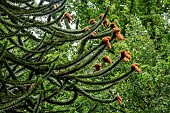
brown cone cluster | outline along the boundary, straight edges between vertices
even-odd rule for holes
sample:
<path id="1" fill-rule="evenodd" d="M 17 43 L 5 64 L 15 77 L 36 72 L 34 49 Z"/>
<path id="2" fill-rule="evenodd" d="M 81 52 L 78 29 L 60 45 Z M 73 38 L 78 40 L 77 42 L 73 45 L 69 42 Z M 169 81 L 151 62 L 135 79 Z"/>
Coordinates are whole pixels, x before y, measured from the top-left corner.
<path id="1" fill-rule="evenodd" d="M 95 38 L 97 34 L 96 32 L 92 32 L 91 35 L 92 38 Z M 87 27 L 84 31 L 86 32 L 90 30 L 89 26 L 88 29 Z"/>
<path id="2" fill-rule="evenodd" d="M 116 98 L 119 105 L 123 104 L 122 103 L 122 98 L 118 95 L 114 98 Z"/>
<path id="3" fill-rule="evenodd" d="M 122 61 L 125 62 L 129 62 L 129 59 L 125 57 L 124 57 Z M 120 55 L 117 57 L 120 58 Z"/>
<path id="4" fill-rule="evenodd" d="M 86 32 L 90 30 L 89 26 L 88 29 L 87 27 L 84 31 Z"/>
<path id="5" fill-rule="evenodd" d="M 109 21 L 107 17 L 106 18 L 103 23 L 103 26 L 106 28 L 108 25 Z M 101 19 L 104 15 L 102 12 L 99 16 L 99 19 Z"/>
<path id="6" fill-rule="evenodd" d="M 96 37 L 98 30 L 97 28 L 96 31 L 92 33 L 91 32 L 91 37 L 94 38 Z M 89 24 L 94 25 L 92 24 L 96 24 L 96 23 L 95 19 L 90 19 L 89 22 Z M 86 28 L 85 31 L 85 32 L 89 30 L 90 30 L 90 28 Z"/>
<path id="7" fill-rule="evenodd" d="M 97 64 L 95 64 L 94 66 L 98 72 L 99 71 L 102 69 L 102 65 L 99 63 Z"/>
<path id="8" fill-rule="evenodd" d="M 105 55 L 102 59 L 103 61 L 108 63 L 111 64 L 112 62 L 112 61 L 109 57 Z"/>
<path id="9" fill-rule="evenodd" d="M 136 63 L 132 63 L 134 64 L 131 64 L 131 69 L 135 69 L 137 72 L 141 72 L 141 70 L 138 66 L 140 65 Z"/>
<path id="10" fill-rule="evenodd" d="M 97 22 L 93 19 L 90 19 L 89 22 L 91 25 L 95 24 Z"/>
<path id="11" fill-rule="evenodd" d="M 118 40 L 124 40 L 123 35 L 122 37 L 121 31 L 115 24 L 113 21 L 110 25 L 110 26 L 112 29 L 113 33 L 116 33 L 116 36 Z"/>
<path id="12" fill-rule="evenodd" d="M 129 62 L 129 59 L 125 57 L 125 59 L 124 57 L 122 61 L 125 62 Z"/>
<path id="13" fill-rule="evenodd" d="M 69 23 L 73 20 L 72 19 L 71 15 L 67 12 L 66 11 L 64 15 L 61 19 L 62 22 L 65 16 L 67 18 Z"/>
<path id="14" fill-rule="evenodd" d="M 111 38 L 110 36 L 106 36 L 102 38 L 102 40 L 106 45 L 110 50 L 111 48 L 111 43 L 108 41 L 112 39 Z"/>
<path id="15" fill-rule="evenodd" d="M 124 57 L 122 61 L 124 62 L 128 62 L 130 58 L 131 59 L 133 57 L 130 56 L 130 52 L 128 52 L 124 50 L 122 50 L 121 53 L 121 55 L 119 55 L 118 58 L 120 58 L 122 54 L 123 55 Z M 127 57 L 126 58 L 126 56 L 127 56 Z"/>
<path id="16" fill-rule="evenodd" d="M 111 64 L 112 62 L 112 61 L 109 57 L 105 55 L 101 60 L 107 63 Z M 97 71 L 100 71 L 102 68 L 102 64 L 100 63 L 98 63 L 93 66 L 95 67 Z"/>
<path id="17" fill-rule="evenodd" d="M 121 51 L 121 56 L 124 56 L 125 58 L 132 59 L 131 55 L 129 54 L 131 53 L 124 50 Z"/>
<path id="18" fill-rule="evenodd" d="M 97 34 L 96 32 L 92 32 L 91 35 L 92 38 L 95 38 Z"/>

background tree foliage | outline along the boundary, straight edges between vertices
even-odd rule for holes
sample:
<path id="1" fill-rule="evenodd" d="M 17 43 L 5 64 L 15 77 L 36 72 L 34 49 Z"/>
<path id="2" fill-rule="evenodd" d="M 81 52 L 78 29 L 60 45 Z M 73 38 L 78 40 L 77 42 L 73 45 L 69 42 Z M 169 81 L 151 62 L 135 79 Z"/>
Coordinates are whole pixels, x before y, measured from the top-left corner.
<path id="1" fill-rule="evenodd" d="M 0 108 L 1 112 L 57 112 L 88 113 L 95 112 L 93 113 L 132 112 L 163 112 L 168 113 L 170 110 L 170 65 L 170 26 L 168 22 L 170 18 L 170 3 L 166 0 L 159 1 L 155 0 L 104 0 L 70 0 L 64 1 L 56 0 L 43 0 L 39 3 L 34 2 L 34 0 L 0 0 L 0 37 L 1 41 L 0 54 L 1 67 L 0 78 Z M 91 74 L 96 71 L 93 66 L 96 63 L 101 62 L 102 55 L 108 55 L 115 63 L 122 48 L 131 52 L 132 60 L 129 62 L 122 62 L 116 67 L 111 72 L 100 77 L 85 79 L 94 81 L 99 80 L 102 82 L 111 80 L 128 71 L 132 62 L 139 62 L 142 70 L 141 74 L 132 73 L 132 76 L 116 85 L 104 91 L 95 92 L 92 90 L 106 87 L 102 85 L 84 85 L 76 80 L 75 76 L 89 73 Z M 98 18 L 100 14 L 105 12 L 109 6 L 110 8 L 107 14 L 110 23 L 114 22 L 120 29 L 125 38 L 124 41 L 112 40 L 112 51 L 106 48 L 100 56 L 95 57 L 94 61 L 85 66 L 86 63 L 95 53 L 89 55 L 86 59 L 82 59 L 82 56 L 100 44 L 102 36 L 112 35 L 109 27 L 98 26 L 97 39 L 92 39 L 91 33 L 96 30 L 97 26 L 93 25 L 89 25 L 89 20 L 93 18 L 101 25 L 103 21 Z M 60 24 L 60 20 L 64 14 L 63 9 L 72 15 L 72 23 L 68 24 L 67 18 Z M 85 34 L 87 34 L 88 40 L 82 49 L 83 40 L 76 40 Z M 121 106 L 115 101 L 115 95 L 119 95 L 123 98 Z M 88 33 L 83 31 L 88 27 L 93 27 Z M 104 103 L 108 101 L 103 99 L 113 99 L 111 103 Z M 54 2 L 59 5 L 57 9 L 54 9 Z M 76 63 L 70 67 L 67 67 L 72 61 Z M 81 91 L 88 91 L 88 96 Z M 65 2 L 65 10 L 61 4 Z M 58 75 L 66 75 L 63 77 L 58 77 Z M 109 64 L 105 64 L 106 70 Z M 42 4 L 45 1 L 49 4 Z M 80 58 L 81 62 L 76 62 Z M 67 77 L 70 73 L 72 77 Z M 73 31 L 70 29 L 78 29 Z M 81 66 L 81 68 L 76 71 Z"/>
<path id="2" fill-rule="evenodd" d="M 120 1 L 114 0 L 110 1 L 94 0 L 87 1 L 82 0 L 81 3 L 83 4 L 77 4 L 77 2 L 74 2 L 77 7 L 73 7 L 79 11 L 77 14 L 80 19 L 84 20 L 83 15 L 87 13 L 87 17 L 92 18 L 96 18 L 100 11 L 104 10 L 106 5 L 111 5 L 111 9 L 108 15 L 109 20 L 115 22 L 121 28 L 122 32 L 125 37 L 125 41 L 118 43 L 114 44 L 115 52 L 123 48 L 128 48 L 129 51 L 133 51 L 132 57 L 133 57 L 135 61 L 140 63 L 143 73 L 137 76 L 133 76 L 129 79 L 125 81 L 116 88 L 118 92 L 120 92 L 123 97 L 124 102 L 126 110 L 126 112 L 170 112 L 170 98 L 169 100 L 170 94 L 170 82 L 169 84 L 170 76 L 170 44 L 170 14 L 169 16 L 170 10 L 170 5 L 169 1 L 165 0 L 160 1 L 158 0 L 118 0 Z M 120 70 L 125 70 L 127 65 L 124 65 Z M 82 23 L 82 26 L 87 24 Z"/>

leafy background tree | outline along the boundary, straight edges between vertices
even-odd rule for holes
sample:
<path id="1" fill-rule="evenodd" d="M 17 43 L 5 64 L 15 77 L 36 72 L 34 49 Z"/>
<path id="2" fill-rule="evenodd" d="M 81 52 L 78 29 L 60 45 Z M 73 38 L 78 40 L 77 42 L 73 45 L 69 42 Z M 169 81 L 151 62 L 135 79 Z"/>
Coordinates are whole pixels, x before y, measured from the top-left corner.
<path id="1" fill-rule="evenodd" d="M 114 0 L 110 1 L 94 0 L 90 0 L 77 5 L 77 10 L 82 13 L 78 13 L 80 19 L 85 13 L 89 15 L 88 18 L 96 18 L 95 16 L 102 10 L 104 10 L 106 5 L 111 4 L 111 9 L 108 16 L 109 20 L 113 21 L 118 24 L 122 31 L 125 37 L 125 40 L 126 41 L 114 44 L 115 51 L 125 47 L 129 49 L 129 51 L 133 51 L 133 58 L 138 62 L 140 62 L 143 73 L 137 76 L 133 76 L 129 79 L 125 81 L 116 88 L 119 93 L 120 91 L 123 96 L 125 106 L 127 112 L 170 112 L 169 105 L 169 99 L 170 95 L 169 91 L 170 87 L 169 80 L 170 70 L 169 72 L 170 64 L 169 58 L 170 52 L 170 31 L 169 27 L 170 25 L 169 20 L 170 22 L 169 7 L 169 1 L 163 0 L 164 1 L 148 0 L 134 0 L 118 1 Z M 126 69 L 126 66 L 121 68 L 122 70 Z M 95 11 L 98 10 L 98 12 Z"/>
<path id="2" fill-rule="evenodd" d="M 98 16 L 106 10 L 109 5 L 110 9 L 107 16 L 108 16 L 109 22 L 115 22 L 118 27 L 121 28 L 121 31 L 125 38 L 125 41 L 114 41 L 117 43 L 112 43 L 112 49 L 114 50 L 114 54 L 110 53 L 107 49 L 103 54 L 109 55 L 115 61 L 120 53 L 122 49 L 126 48 L 126 50 L 130 51 L 133 59 L 129 62 L 124 62 L 120 64 L 121 66 L 115 68 L 111 73 L 106 75 L 102 77 L 103 80 L 107 80 L 111 79 L 113 75 L 118 76 L 122 73 L 129 69 L 129 65 L 133 62 L 137 62 L 141 64 L 142 73 L 137 75 L 135 73 L 130 77 L 126 80 L 121 82 L 117 85 L 109 89 L 108 92 L 99 92 L 94 93 L 95 97 L 97 95 L 101 98 L 108 97 L 112 97 L 116 94 L 120 94 L 123 99 L 122 106 L 119 105 L 115 102 L 108 104 L 100 103 L 92 101 L 83 96 L 79 96 L 74 103 L 68 106 L 51 106 L 51 104 L 46 103 L 40 107 L 49 111 L 51 109 L 60 111 L 65 112 L 90 112 L 98 113 L 105 112 L 103 113 L 120 112 L 138 112 L 170 112 L 169 108 L 170 86 L 169 82 L 170 78 L 170 43 L 170 29 L 168 20 L 170 19 L 169 12 L 170 5 L 167 0 L 160 1 L 152 0 L 146 1 L 148 0 L 122 0 L 118 1 L 114 0 L 111 1 L 107 0 L 68 0 L 65 6 L 65 10 L 70 13 L 73 19 L 73 27 L 79 21 L 77 28 L 81 29 L 89 25 L 89 20 L 93 18 L 93 19 L 98 20 Z M 78 55 L 74 53 L 77 49 L 76 43 L 70 42 L 69 43 L 60 45 L 60 48 L 56 48 L 52 50 L 45 55 L 44 59 L 49 58 L 48 60 L 54 59 L 59 55 L 59 60 L 58 64 L 64 64 L 71 60 L 76 58 Z M 84 51 L 86 51 L 94 45 L 100 42 L 97 40 L 89 40 L 87 45 L 85 46 Z M 61 98 L 71 96 L 70 92 L 62 92 L 58 97 Z M 35 43 L 31 40 L 27 40 L 26 47 L 33 48 Z M 79 74 L 84 73 L 88 69 L 92 67 L 92 64 L 80 70 Z M 17 49 L 12 51 L 19 56 L 24 54 Z M 54 87 L 45 82 L 45 89 L 52 89 Z M 29 71 L 25 70 L 21 77 L 23 78 L 28 75 Z M 41 35 L 43 38 L 43 32 L 35 29 L 36 33 Z M 7 32 L 10 30 L 5 30 L 5 26 L 1 26 L 2 32 Z M 105 29 L 101 26 L 97 29 L 101 32 Z M 69 28 L 69 26 L 65 26 L 62 24 L 61 26 Z M 100 61 L 101 57 L 95 61 Z M 2 42 L 3 46 L 6 42 Z M 94 73 L 94 69 L 90 71 Z M 52 16 L 58 16 L 57 14 Z M 25 33 L 23 30 L 21 33 Z M 64 48 L 70 48 L 69 50 Z M 88 85 L 87 88 L 91 88 Z M 17 37 L 15 40 L 18 41 Z M 47 39 L 50 35 L 46 37 Z"/>

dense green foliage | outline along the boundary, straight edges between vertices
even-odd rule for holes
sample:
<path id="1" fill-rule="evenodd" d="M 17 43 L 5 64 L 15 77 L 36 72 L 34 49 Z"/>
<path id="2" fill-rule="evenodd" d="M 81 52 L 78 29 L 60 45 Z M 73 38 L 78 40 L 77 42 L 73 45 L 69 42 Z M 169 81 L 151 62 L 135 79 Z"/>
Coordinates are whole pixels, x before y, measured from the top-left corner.
<path id="1" fill-rule="evenodd" d="M 40 113 L 48 112 L 93 113 L 110 113 L 114 112 L 141 113 L 163 112 L 167 113 L 170 112 L 170 64 L 170 22 L 170 3 L 166 0 L 119 0 L 41 0 L 38 3 L 33 0 L 0 0 L 0 112 L 8 113 L 13 112 L 29 112 Z M 116 37 L 116 33 L 108 26 L 113 21 L 120 29 L 125 39 L 120 41 Z M 128 62 L 120 62 L 126 55 L 122 53 L 120 58 L 120 55 L 121 50 L 126 50 L 131 52 L 132 59 Z M 106 36 L 111 36 L 111 49 L 109 49 L 101 39 Z M 142 73 L 132 73 L 135 68 L 129 66 L 135 62 L 139 63 Z M 111 64 L 105 63 L 102 59 L 105 54 L 113 60 Z M 102 66 L 102 70 L 96 71 L 94 65 L 101 62 Z M 109 23 L 105 28 L 102 24 L 108 17 Z M 89 19 L 95 19 L 96 24 L 89 24 Z M 120 105 L 117 101 L 119 100 L 116 95 L 123 97 Z M 69 19 L 65 12 L 71 13 L 71 19 Z M 100 13 L 105 13 L 103 18 L 99 19 Z M 87 32 L 87 28 L 92 28 Z M 92 34 L 96 31 L 96 35 Z"/>
<path id="2" fill-rule="evenodd" d="M 167 113 L 170 112 L 170 81 L 169 83 L 170 77 L 170 32 L 170 4 L 168 0 L 161 0 L 163 1 L 155 0 L 127 0 L 123 1 L 111 0 L 113 1 L 105 0 L 106 1 L 98 0 L 91 0 L 86 3 L 82 0 L 82 4 L 78 4 L 74 2 L 77 7 L 73 8 L 78 9 L 78 13 L 80 20 L 85 20 L 85 18 L 81 18 L 84 14 L 87 14 L 86 17 L 93 18 L 97 19 L 96 15 L 100 14 L 102 10 L 104 10 L 107 5 L 111 5 L 111 9 L 108 15 L 110 22 L 114 21 L 121 28 L 122 32 L 125 37 L 125 41 L 118 43 L 114 44 L 115 52 L 117 52 L 123 48 L 127 48 L 128 50 L 132 52 L 133 61 L 141 63 L 142 74 L 135 76 L 131 77 L 118 86 L 116 91 L 120 93 L 123 97 L 123 101 L 127 113 L 142 112 L 146 113 L 155 112 L 163 112 Z M 122 71 L 127 69 L 127 65 L 123 65 Z M 82 23 L 82 26 L 86 25 L 88 23 Z"/>

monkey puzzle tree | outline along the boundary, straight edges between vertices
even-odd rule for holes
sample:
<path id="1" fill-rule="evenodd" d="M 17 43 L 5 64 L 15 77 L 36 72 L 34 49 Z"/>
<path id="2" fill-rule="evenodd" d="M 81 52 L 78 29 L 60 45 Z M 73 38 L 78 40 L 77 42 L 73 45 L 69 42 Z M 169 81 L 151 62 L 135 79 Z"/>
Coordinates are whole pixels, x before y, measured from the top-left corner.
<path id="1" fill-rule="evenodd" d="M 74 102 L 80 95 L 101 103 L 110 103 L 116 101 L 121 105 L 122 98 L 119 95 L 111 96 L 107 98 L 100 98 L 96 95 L 92 97 L 91 93 L 103 91 L 108 89 L 117 84 L 121 80 L 128 77 L 135 69 L 138 73 L 141 71 L 136 63 L 132 64 L 127 72 L 121 75 L 117 76 L 112 75 L 111 79 L 107 80 L 103 79 L 103 75 L 109 74 L 121 61 L 127 61 L 131 59 L 130 52 L 123 50 L 120 52 L 119 59 L 118 57 L 114 63 L 109 56 L 101 54 L 106 50 L 114 54 L 114 52 L 111 45 L 117 41 L 114 40 L 122 40 L 124 39 L 119 28 L 113 23 L 108 23 L 107 15 L 109 8 L 106 9 L 105 13 L 100 15 L 97 23 L 93 18 L 89 22 L 89 26 L 81 29 L 78 27 L 79 23 L 77 20 L 75 24 L 77 29 L 71 29 L 70 24 L 73 19 L 69 13 L 63 11 L 66 0 L 41 0 L 39 4 L 37 5 L 34 0 L 0 0 L 0 41 L 0 111 L 5 112 L 47 112 L 49 110 L 43 109 L 44 103 L 49 103 L 49 105 L 68 105 Z M 101 26 L 103 30 L 98 30 Z M 95 70 L 91 68 L 91 67 L 97 68 Z"/>

